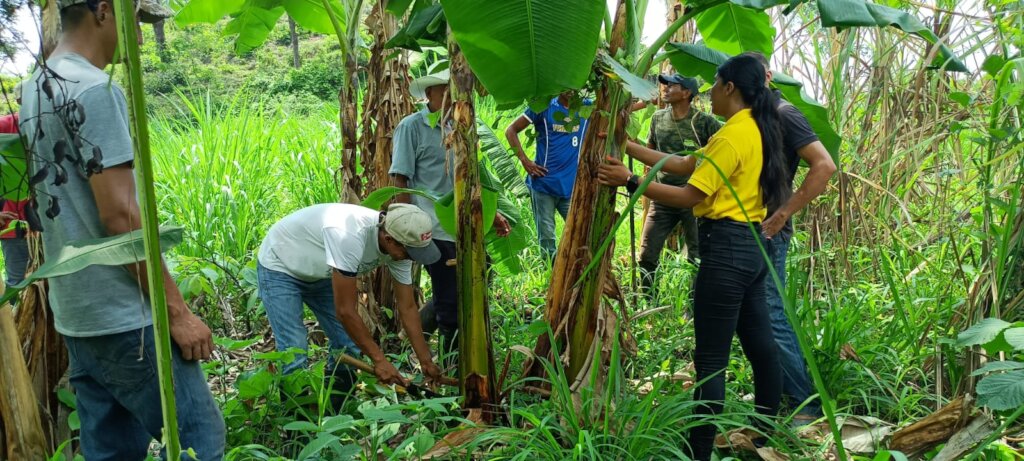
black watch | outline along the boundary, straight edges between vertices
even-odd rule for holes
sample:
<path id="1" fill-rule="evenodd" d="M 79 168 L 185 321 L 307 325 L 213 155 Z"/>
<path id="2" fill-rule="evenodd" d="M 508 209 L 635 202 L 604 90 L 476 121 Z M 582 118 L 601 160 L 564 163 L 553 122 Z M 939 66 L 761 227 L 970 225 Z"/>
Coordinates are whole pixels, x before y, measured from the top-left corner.
<path id="1" fill-rule="evenodd" d="M 626 183 L 626 187 L 627 191 L 631 194 L 635 193 L 639 187 L 640 179 L 638 175 L 634 174 L 627 179 Z"/>

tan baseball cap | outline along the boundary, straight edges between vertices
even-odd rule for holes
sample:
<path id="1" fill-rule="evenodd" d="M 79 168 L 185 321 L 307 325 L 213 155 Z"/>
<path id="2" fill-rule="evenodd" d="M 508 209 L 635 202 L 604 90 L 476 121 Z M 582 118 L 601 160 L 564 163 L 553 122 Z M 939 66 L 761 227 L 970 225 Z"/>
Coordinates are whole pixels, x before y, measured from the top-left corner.
<path id="1" fill-rule="evenodd" d="M 164 0 L 135 0 L 138 17 L 140 21 L 148 23 L 154 23 L 166 18 L 174 16 L 174 11 L 167 6 Z M 59 9 L 61 9 L 75 5 L 87 3 L 87 0 L 57 0 Z"/>
<path id="2" fill-rule="evenodd" d="M 383 224 L 385 232 L 404 246 L 411 259 L 423 265 L 430 265 L 440 260 L 441 255 L 439 250 L 432 240 L 433 220 L 417 206 L 403 203 L 397 203 L 389 206 Z"/>

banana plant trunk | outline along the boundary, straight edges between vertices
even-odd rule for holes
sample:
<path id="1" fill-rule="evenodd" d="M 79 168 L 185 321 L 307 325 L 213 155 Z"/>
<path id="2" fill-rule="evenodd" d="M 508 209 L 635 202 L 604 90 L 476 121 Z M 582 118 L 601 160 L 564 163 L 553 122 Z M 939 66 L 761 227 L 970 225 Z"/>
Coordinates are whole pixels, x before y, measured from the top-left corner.
<path id="1" fill-rule="evenodd" d="M 358 32 L 358 20 L 363 2 L 359 0 L 350 8 L 349 29 L 344 29 L 328 0 L 321 0 L 325 11 L 330 19 L 340 46 L 343 61 L 343 81 L 338 93 L 339 107 L 339 123 L 342 139 L 342 150 L 341 163 L 336 173 L 340 191 L 340 201 L 346 203 L 359 203 L 362 193 L 361 183 L 357 171 L 357 155 L 358 93 L 359 88 L 357 55 L 358 49 L 354 46 Z"/>
<path id="2" fill-rule="evenodd" d="M 552 271 L 551 283 L 546 299 L 545 318 L 551 326 L 557 347 L 553 347 L 549 335 L 541 335 L 534 351 L 534 356 L 558 360 L 552 353 L 555 348 L 559 357 L 564 350 L 568 356 L 567 377 L 574 379 L 585 366 L 596 334 L 597 316 L 609 271 L 611 251 L 605 252 L 599 265 L 582 277 L 584 270 L 592 260 L 592 251 L 598 248 L 616 218 L 614 190 L 600 185 L 596 180 L 597 170 L 607 154 L 621 159 L 622 145 L 608 145 L 608 140 L 624 141 L 622 136 L 599 137 L 597 133 L 623 130 L 628 119 L 622 109 L 627 99 L 619 86 L 606 80 L 602 83 L 597 91 L 594 110 L 585 135 L 568 215 Z M 609 54 L 614 55 L 623 46 L 627 23 L 625 2 L 620 0 L 609 46 Z M 534 359 L 527 375 L 543 376 L 543 365 Z"/>
<path id="3" fill-rule="evenodd" d="M 357 62 L 352 50 L 345 54 L 343 87 L 339 90 L 338 98 L 340 106 L 339 123 L 342 139 L 342 157 L 339 171 L 340 175 L 341 201 L 347 203 L 359 203 L 362 196 L 362 189 L 360 179 L 357 172 L 358 157 L 357 152 L 358 94 L 358 76 Z"/>
<path id="4" fill-rule="evenodd" d="M 396 17 L 386 12 L 387 0 L 382 0 L 375 4 L 366 20 L 367 29 L 371 32 L 373 40 L 367 71 L 368 75 L 362 113 L 362 130 L 360 140 L 360 162 L 367 189 L 371 191 L 390 185 L 389 171 L 391 163 L 394 130 L 403 117 L 415 111 L 409 92 L 409 66 L 406 53 L 400 50 L 394 58 L 388 59 L 389 52 L 384 45 L 397 29 Z M 360 314 L 378 339 L 386 332 L 398 330 L 398 318 L 382 315 L 381 306 L 388 306 L 394 309 L 396 305 L 390 272 L 383 268 L 378 268 L 365 277 L 361 277 L 362 293 L 368 293 L 360 310 Z"/>
<path id="5" fill-rule="evenodd" d="M 454 194 L 457 224 L 456 235 L 456 263 L 459 318 L 459 376 L 464 408 L 491 409 L 496 402 L 494 364 L 487 299 L 486 260 L 483 230 L 483 211 L 477 154 L 478 139 L 473 98 L 476 79 L 453 37 L 449 37 L 449 51 L 451 72 L 450 97 L 453 102 L 451 116 L 452 128 L 446 140 L 449 152 L 454 156 L 455 168 Z M 490 411 L 483 411 L 485 422 L 490 420 Z"/>

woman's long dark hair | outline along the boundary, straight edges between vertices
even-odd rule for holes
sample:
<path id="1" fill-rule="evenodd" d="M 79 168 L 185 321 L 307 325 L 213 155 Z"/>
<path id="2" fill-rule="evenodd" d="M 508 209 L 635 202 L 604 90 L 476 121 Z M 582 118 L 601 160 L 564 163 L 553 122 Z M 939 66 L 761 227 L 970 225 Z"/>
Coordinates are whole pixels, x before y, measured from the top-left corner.
<path id="1" fill-rule="evenodd" d="M 769 210 L 775 210 L 787 201 L 791 193 L 789 184 L 787 159 L 783 151 L 783 140 L 781 123 L 777 108 L 777 98 L 765 84 L 766 70 L 756 58 L 744 54 L 729 59 L 717 69 L 721 84 L 731 82 L 739 92 L 744 102 L 751 107 L 751 111 L 761 134 L 763 162 L 760 178 L 760 184 L 764 198 L 764 203 Z"/>

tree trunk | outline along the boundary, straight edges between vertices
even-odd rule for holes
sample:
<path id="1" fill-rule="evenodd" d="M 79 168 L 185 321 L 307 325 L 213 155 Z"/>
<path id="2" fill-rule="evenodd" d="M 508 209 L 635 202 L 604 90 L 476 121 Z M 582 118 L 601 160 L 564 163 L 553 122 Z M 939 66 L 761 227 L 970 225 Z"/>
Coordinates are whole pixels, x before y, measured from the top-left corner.
<path id="1" fill-rule="evenodd" d="M 289 23 L 289 27 L 290 39 L 292 54 L 293 62 L 293 67 L 297 69 L 301 67 L 301 63 L 300 59 L 298 37 L 296 30 L 296 24 L 293 18 L 290 15 L 288 19 Z"/>
<path id="2" fill-rule="evenodd" d="M 597 91 L 595 106 L 583 144 L 570 208 L 554 264 L 544 317 L 552 327 L 559 350 L 564 351 L 568 346 L 567 371 L 570 380 L 578 376 L 585 365 L 596 333 L 598 311 L 609 272 L 611 249 L 605 252 L 599 264 L 581 279 L 582 272 L 592 260 L 592 251 L 598 247 L 607 235 L 616 217 L 614 189 L 601 186 L 596 182 L 597 170 L 607 154 L 621 159 L 622 145 L 606 146 L 606 139 L 599 137 L 597 133 L 608 132 L 612 122 L 616 135 L 608 137 L 618 143 L 624 142 L 623 131 L 628 120 L 623 108 L 627 101 L 621 89 L 607 80 Z M 623 45 L 627 21 L 624 2 L 620 0 L 608 52 L 613 56 Z M 552 345 L 547 335 L 541 335 L 535 348 L 535 356 L 556 359 L 552 354 Z M 543 376 L 543 366 L 535 360 L 529 368 L 529 376 Z"/>
<path id="3" fill-rule="evenodd" d="M 162 55 L 166 50 L 165 20 L 159 20 L 153 24 L 154 36 L 158 51 L 158 53 Z"/>
<path id="4" fill-rule="evenodd" d="M 445 142 L 454 157 L 455 167 L 454 193 L 457 223 L 456 240 L 459 323 L 459 364 L 460 382 L 464 408 L 484 408 L 484 421 L 491 421 L 493 406 L 496 402 L 494 364 L 487 298 L 486 259 L 483 235 L 484 223 L 477 153 L 478 139 L 473 97 L 477 81 L 453 36 L 449 37 L 449 51 L 451 71 L 450 97 L 453 102 L 451 115 L 452 129 Z"/>
<path id="5" fill-rule="evenodd" d="M 392 59 L 387 59 L 390 52 L 383 47 L 398 27 L 394 16 L 386 12 L 387 1 L 383 0 L 375 4 L 366 20 L 367 30 L 371 31 L 373 44 L 367 69 L 368 77 L 362 116 L 362 135 L 360 139 L 361 154 L 360 161 L 368 190 L 375 190 L 390 185 L 389 171 L 391 164 L 394 130 L 403 117 L 415 111 L 409 92 L 409 66 L 406 52 L 402 51 Z M 385 268 L 378 268 L 369 275 L 360 278 L 362 293 L 368 293 L 359 311 L 363 319 L 379 339 L 384 332 L 398 331 L 397 317 L 388 318 L 381 313 L 380 306 L 396 307 L 390 272 Z"/>

